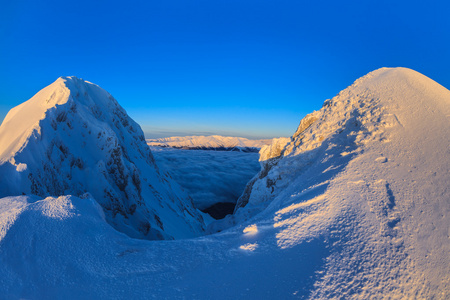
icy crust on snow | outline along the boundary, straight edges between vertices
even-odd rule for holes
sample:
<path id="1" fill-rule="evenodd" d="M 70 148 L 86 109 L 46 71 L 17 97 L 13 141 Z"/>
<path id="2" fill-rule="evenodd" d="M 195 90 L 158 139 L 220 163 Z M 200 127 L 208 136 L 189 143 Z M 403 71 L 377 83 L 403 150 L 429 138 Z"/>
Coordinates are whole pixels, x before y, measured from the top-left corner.
<path id="1" fill-rule="evenodd" d="M 240 137 L 228 137 L 216 135 L 210 136 L 195 136 L 173 137 L 154 139 L 147 139 L 147 144 L 150 146 L 169 147 L 183 149 L 185 149 L 219 150 L 249 152 L 258 152 L 259 149 L 271 143 L 272 139 L 266 139 L 252 140 Z"/>
<path id="2" fill-rule="evenodd" d="M 96 85 L 74 77 L 62 77 L 38 93 L 34 97 L 10 111 L 0 127 L 0 174 L 2 181 L 0 196 L 8 196 L 26 194 L 34 194 L 42 197 L 72 194 L 77 196 L 90 192 L 103 208 L 107 219 L 115 228 L 133 237 L 151 239 L 166 239 L 192 237 L 202 233 L 203 222 L 201 217 L 192 206 L 191 200 L 167 174 L 159 170 L 146 143 L 140 126 L 131 119 L 110 94 Z"/>
<path id="3" fill-rule="evenodd" d="M 326 103 L 323 109 L 313 114 L 317 119 L 286 144 L 282 153 L 272 157 L 273 163 L 259 174 L 249 191 L 249 201 L 238 209 L 234 217 L 238 225 L 218 233 L 189 240 L 163 241 L 149 241 L 132 239 L 114 230 L 105 222 L 95 201 L 65 196 L 61 198 L 11 197 L 0 199 L 0 294 L 6 298 L 80 298 L 109 299 L 113 298 L 266 299 L 450 299 L 450 241 L 449 230 L 450 196 L 449 183 L 450 91 L 411 69 L 379 69 L 356 81 L 354 85 Z M 258 192 L 262 199 L 253 198 Z"/>

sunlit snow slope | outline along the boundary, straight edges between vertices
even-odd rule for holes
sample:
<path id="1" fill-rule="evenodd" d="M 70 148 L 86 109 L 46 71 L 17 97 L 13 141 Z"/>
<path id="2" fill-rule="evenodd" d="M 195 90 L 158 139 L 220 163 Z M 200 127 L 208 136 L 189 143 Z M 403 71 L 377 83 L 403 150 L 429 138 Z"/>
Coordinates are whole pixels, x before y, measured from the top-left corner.
<path id="1" fill-rule="evenodd" d="M 97 202 L 88 197 L 84 199 L 70 196 L 43 199 L 29 196 L 8 197 L 0 200 L 0 294 L 7 298 L 137 298 L 238 299 L 450 299 L 450 294 L 449 181 L 450 91 L 417 72 L 402 68 L 377 70 L 360 79 L 333 99 L 326 101 L 323 108 L 304 119 L 290 141 L 263 149 L 262 171 L 248 185 L 234 216 L 215 223 L 210 229 L 224 228 L 235 222 L 237 226 L 216 234 L 189 240 L 163 241 L 134 240 L 113 230 L 103 219 Z"/>
<path id="2" fill-rule="evenodd" d="M 261 150 L 261 171 L 249 184 L 238 202 L 234 221 L 246 219 L 265 209 L 267 215 L 278 209 L 274 216 L 275 226 L 281 230 L 276 234 L 280 248 L 292 247 L 304 241 L 321 237 L 332 242 L 329 246 L 332 254 L 328 256 L 320 279 L 315 283 L 314 297 L 336 297 L 353 294 L 366 298 L 373 294 L 403 295 L 400 298 L 444 298 L 450 291 L 450 265 L 448 257 L 450 250 L 450 188 L 450 91 L 413 70 L 402 68 L 377 70 L 361 78 L 334 98 L 325 102 L 322 109 L 305 117 L 291 139 L 282 147 L 266 147 Z"/>
<path id="3" fill-rule="evenodd" d="M 191 200 L 169 176 L 159 170 L 145 141 L 141 128 L 128 116 L 124 110 L 110 94 L 96 85 L 74 77 L 61 77 L 29 100 L 11 110 L 0 127 L 0 175 L 2 179 L 0 192 L 0 196 L 13 196 L 25 194 L 33 194 L 43 197 L 47 196 L 72 195 L 80 196 L 89 192 L 103 208 L 108 222 L 117 229 L 133 237 L 151 239 L 166 239 L 197 236 L 202 233 L 202 220 L 192 205 Z"/>

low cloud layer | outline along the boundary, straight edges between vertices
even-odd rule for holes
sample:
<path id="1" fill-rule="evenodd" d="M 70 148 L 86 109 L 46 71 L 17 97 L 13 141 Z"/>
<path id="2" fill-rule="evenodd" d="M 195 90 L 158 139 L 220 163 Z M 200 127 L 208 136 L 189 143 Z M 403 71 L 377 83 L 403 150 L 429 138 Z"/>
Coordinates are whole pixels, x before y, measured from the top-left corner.
<path id="1" fill-rule="evenodd" d="M 200 209 L 204 209 L 218 202 L 231 202 L 236 203 L 237 199 L 242 193 L 247 183 L 260 169 L 258 161 L 259 153 L 247 153 L 220 151 L 190 150 L 180 150 L 168 148 L 151 147 L 154 156 L 159 166 L 169 172 L 173 178 L 190 194 L 194 201 L 194 205 Z"/>

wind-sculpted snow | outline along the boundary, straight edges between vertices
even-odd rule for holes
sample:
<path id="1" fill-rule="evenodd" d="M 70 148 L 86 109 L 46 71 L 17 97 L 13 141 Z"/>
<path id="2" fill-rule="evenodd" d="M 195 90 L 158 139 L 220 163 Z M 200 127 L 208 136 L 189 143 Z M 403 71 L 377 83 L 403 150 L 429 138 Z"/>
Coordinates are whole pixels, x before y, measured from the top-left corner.
<path id="1" fill-rule="evenodd" d="M 32 194 L 44 197 L 70 194 L 78 196 L 90 192 L 103 208 L 107 219 L 115 228 L 133 237 L 151 239 L 167 239 L 196 236 L 202 233 L 202 220 L 193 207 L 190 199 L 168 175 L 159 170 L 146 143 L 141 128 L 126 113 L 109 93 L 93 84 L 71 76 L 59 79 L 41 91 L 28 101 L 11 110 L 6 117 L 0 129 L 0 174 L 2 178 L 1 196 Z"/>
<path id="2" fill-rule="evenodd" d="M 215 234 L 188 240 L 164 241 L 150 241 L 133 239 L 114 230 L 105 222 L 98 204 L 86 194 L 83 199 L 70 196 L 43 199 L 29 196 L 7 197 L 0 200 L 0 294 L 5 298 L 58 298 L 109 299 L 113 298 L 204 299 L 450 299 L 449 231 L 450 197 L 449 183 L 450 91 L 422 75 L 407 69 L 397 68 L 377 70 L 360 79 L 333 99 L 326 101 L 324 107 L 313 115 L 313 123 L 305 122 L 280 153 L 262 163 L 263 169 L 248 186 L 246 201 L 242 201 L 234 216 L 211 224 L 210 230 L 223 229 L 234 222 L 236 226 Z"/>
<path id="3" fill-rule="evenodd" d="M 435 82 L 412 70 L 399 68 L 377 70 L 361 78 L 334 98 L 325 102 L 322 109 L 305 117 L 293 137 L 281 147 L 278 140 L 262 150 L 262 171 L 250 181 L 238 202 L 235 215 L 212 226 L 213 231 L 250 218 L 260 212 L 265 215 L 273 209 L 280 209 L 275 216 L 275 226 L 283 229 L 277 235 L 279 247 L 292 247 L 305 240 L 320 236 L 334 240 L 322 278 L 317 283 L 313 298 L 339 297 L 343 295 L 366 299 L 372 294 L 381 294 L 387 290 L 390 296 L 427 298 L 427 294 L 444 299 L 449 292 L 450 270 L 445 253 L 450 253 L 449 227 L 450 197 L 448 186 L 450 165 L 449 155 L 450 135 L 450 92 Z M 271 148 L 283 150 L 269 153 Z"/>

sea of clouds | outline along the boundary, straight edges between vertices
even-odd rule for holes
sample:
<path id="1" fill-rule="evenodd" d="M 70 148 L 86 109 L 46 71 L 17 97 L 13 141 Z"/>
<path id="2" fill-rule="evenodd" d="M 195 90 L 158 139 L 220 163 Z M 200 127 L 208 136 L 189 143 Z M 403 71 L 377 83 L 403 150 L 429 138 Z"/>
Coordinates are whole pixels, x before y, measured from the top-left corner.
<path id="1" fill-rule="evenodd" d="M 196 208 L 203 210 L 218 202 L 231 202 L 235 203 L 244 190 L 247 183 L 260 169 L 258 153 L 246 153 L 226 151 L 190 150 L 185 150 L 169 148 L 151 147 L 152 152 L 155 158 L 157 165 L 169 172 L 173 178 L 186 190 L 193 199 Z"/>

